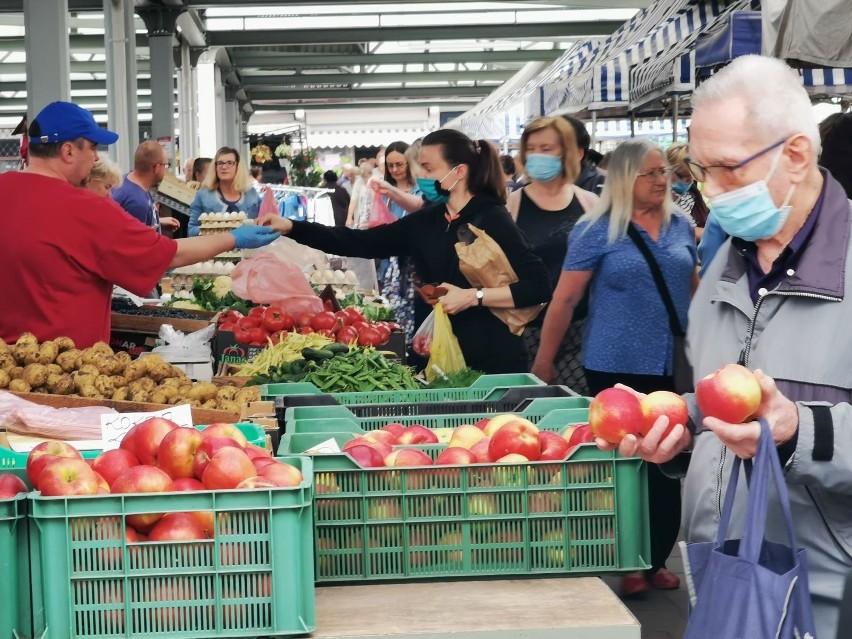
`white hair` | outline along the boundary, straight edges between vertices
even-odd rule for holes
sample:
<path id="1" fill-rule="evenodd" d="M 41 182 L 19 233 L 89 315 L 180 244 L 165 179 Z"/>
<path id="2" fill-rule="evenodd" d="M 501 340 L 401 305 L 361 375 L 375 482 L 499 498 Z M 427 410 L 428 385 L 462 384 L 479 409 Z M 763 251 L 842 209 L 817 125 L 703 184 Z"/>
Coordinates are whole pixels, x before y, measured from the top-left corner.
<path id="1" fill-rule="evenodd" d="M 580 218 L 578 222 L 588 222 L 587 230 L 602 217 L 609 216 L 608 241 L 612 243 L 626 235 L 633 213 L 633 190 L 636 179 L 648 154 L 654 151 L 662 152 L 656 145 L 646 139 L 634 138 L 623 142 L 612 152 L 607 169 L 607 176 L 598 202 L 594 208 Z M 664 224 L 669 225 L 671 218 L 671 197 L 665 197 L 662 206 Z"/>
<path id="2" fill-rule="evenodd" d="M 777 58 L 755 55 L 745 55 L 737 58 L 727 66 L 697 88 L 691 99 L 693 112 L 700 110 L 704 105 L 734 98 L 742 100 L 746 106 L 746 120 L 767 143 L 777 141 L 781 136 L 789 137 L 795 134 L 805 135 L 811 142 L 815 155 L 819 154 L 821 145 L 818 127 L 808 95 L 796 71 Z"/>

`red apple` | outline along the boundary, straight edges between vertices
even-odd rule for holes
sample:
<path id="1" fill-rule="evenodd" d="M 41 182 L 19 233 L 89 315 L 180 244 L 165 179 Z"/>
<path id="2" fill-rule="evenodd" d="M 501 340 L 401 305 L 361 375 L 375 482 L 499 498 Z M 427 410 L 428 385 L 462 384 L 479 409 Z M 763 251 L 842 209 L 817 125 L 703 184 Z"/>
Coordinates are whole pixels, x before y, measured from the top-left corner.
<path id="1" fill-rule="evenodd" d="M 541 442 L 538 428 L 526 419 L 515 417 L 514 419 L 505 423 L 492 435 L 489 447 L 489 455 L 492 460 L 498 460 L 510 454 L 518 454 L 530 461 L 535 461 L 539 459 L 541 452 Z"/>
<path id="2" fill-rule="evenodd" d="M 490 420 L 490 418 L 484 418 L 479 420 L 474 424 L 477 428 L 478 428 L 484 431 Z"/>
<path id="3" fill-rule="evenodd" d="M 194 428 L 177 428 L 166 434 L 160 444 L 157 455 L 158 461 L 158 466 L 174 479 L 194 477 L 194 461 L 196 453 L 204 439 L 199 431 Z"/>
<path id="4" fill-rule="evenodd" d="M 465 465 L 477 463 L 475 455 L 467 448 L 457 446 L 455 447 L 449 447 L 440 453 L 435 462 L 436 465 Z"/>
<path id="5" fill-rule="evenodd" d="M 272 459 L 272 453 L 266 449 L 252 444 L 248 444 L 244 450 L 251 460 L 261 458 Z"/>
<path id="6" fill-rule="evenodd" d="M 214 515 L 213 511 L 190 511 L 188 514 L 196 519 L 204 532 L 207 538 L 213 539 L 215 530 L 214 525 Z"/>
<path id="7" fill-rule="evenodd" d="M 517 415 L 510 413 L 498 415 L 489 419 L 482 429 L 486 436 L 491 437 L 505 424 L 511 421 L 518 419 Z"/>
<path id="8" fill-rule="evenodd" d="M 240 482 L 235 488 L 239 490 L 248 489 L 266 489 L 279 487 L 275 483 L 270 480 L 257 476 L 246 479 Z"/>
<path id="9" fill-rule="evenodd" d="M 24 482 L 18 477 L 10 473 L 6 473 L 4 474 L 0 474 L 0 499 L 10 499 L 15 497 L 19 494 L 28 492 L 28 488 Z"/>
<path id="10" fill-rule="evenodd" d="M 128 469 L 141 464 L 133 453 L 124 449 L 119 448 L 112 450 L 106 451 L 102 453 L 92 461 L 91 465 L 92 469 L 99 473 L 106 481 L 111 486 L 118 477 Z"/>
<path id="11" fill-rule="evenodd" d="M 490 463 L 491 459 L 489 454 L 490 438 L 486 438 L 478 442 L 470 449 L 476 460 L 476 463 Z"/>
<path id="12" fill-rule="evenodd" d="M 384 460 L 384 465 L 398 467 L 423 466 L 429 466 L 433 465 L 432 459 L 425 452 L 415 449 L 404 448 L 393 450 Z"/>
<path id="13" fill-rule="evenodd" d="M 107 481 L 100 474 L 94 471 L 98 484 L 98 494 L 109 494 L 111 491 L 110 487 Z"/>
<path id="14" fill-rule="evenodd" d="M 233 489 L 243 480 L 258 474 L 254 466 L 242 449 L 234 447 L 224 447 L 213 455 L 203 473 L 202 482 L 206 488 L 212 490 Z"/>
<path id="15" fill-rule="evenodd" d="M 402 434 L 397 439 L 397 443 L 401 445 L 406 445 L 429 444 L 438 443 L 438 437 L 434 432 L 420 425 L 415 424 L 406 428 Z"/>
<path id="16" fill-rule="evenodd" d="M 127 470 L 114 481 L 112 488 L 112 493 L 147 493 L 170 492 L 174 491 L 172 479 L 163 471 L 153 466 L 147 465 L 139 465 Z M 164 515 L 161 513 L 127 515 L 126 521 L 138 531 L 146 532 Z"/>
<path id="17" fill-rule="evenodd" d="M 208 538 L 206 533 L 196 518 L 189 513 L 183 512 L 177 512 L 164 515 L 154 526 L 151 530 L 148 536 L 148 540 L 152 542 L 163 541 L 181 541 L 202 540 Z"/>
<path id="18" fill-rule="evenodd" d="M 686 426 L 689 417 L 687 404 L 681 396 L 673 392 L 667 391 L 655 391 L 643 397 L 640 403 L 643 415 L 643 422 L 639 432 L 643 437 L 649 432 L 658 418 L 663 415 L 668 416 L 669 424 L 663 436 L 667 436 L 677 423 Z"/>
<path id="19" fill-rule="evenodd" d="M 383 430 L 389 432 L 396 438 L 397 438 L 404 432 L 406 428 L 403 424 L 399 423 L 390 423 L 386 425 L 380 430 Z"/>
<path id="20" fill-rule="evenodd" d="M 366 445 L 361 444 L 348 447 L 346 451 L 351 458 L 361 467 L 366 468 L 380 467 L 384 466 L 384 459 L 377 449 Z"/>
<path id="21" fill-rule="evenodd" d="M 368 432 L 361 437 L 371 442 L 380 442 L 392 446 L 397 443 L 397 437 L 389 431 L 381 430 L 376 430 Z"/>
<path id="22" fill-rule="evenodd" d="M 46 465 L 41 471 L 37 488 L 43 496 L 93 495 L 98 493 L 99 487 L 97 476 L 93 470 L 82 459 L 66 458 L 57 458 Z"/>
<path id="23" fill-rule="evenodd" d="M 258 473 L 260 477 L 270 481 L 279 487 L 295 487 L 301 485 L 303 478 L 301 471 L 288 463 L 276 462 L 277 463 L 265 466 Z"/>
<path id="24" fill-rule="evenodd" d="M 530 460 L 523 455 L 516 453 L 510 453 L 496 460 L 497 463 L 512 463 L 510 464 L 528 463 Z"/>
<path id="25" fill-rule="evenodd" d="M 215 423 L 207 426 L 200 432 L 205 439 L 212 438 L 230 438 L 237 442 L 241 448 L 245 448 L 249 445 L 245 436 L 235 424 Z"/>
<path id="26" fill-rule="evenodd" d="M 539 435 L 541 443 L 541 452 L 539 460 L 563 460 L 567 458 L 570 448 L 568 442 L 561 436 L 557 433 L 549 431 L 540 431 Z"/>
<path id="27" fill-rule="evenodd" d="M 264 458 L 261 457 L 252 459 L 252 462 L 258 472 L 267 465 L 276 463 L 275 459 L 269 458 Z"/>
<path id="28" fill-rule="evenodd" d="M 485 433 L 480 429 L 474 425 L 462 425 L 454 430 L 449 442 L 449 447 L 461 447 L 469 450 L 478 442 L 486 438 Z"/>
<path id="29" fill-rule="evenodd" d="M 758 409 L 762 398 L 762 392 L 759 384 L 753 373 L 745 367 L 735 364 L 728 364 L 699 381 L 696 387 L 696 398 L 699 408 L 705 416 L 715 417 L 727 423 L 736 424 L 742 423 L 750 419 Z"/>
<path id="30" fill-rule="evenodd" d="M 204 490 L 203 484 L 198 480 L 194 478 L 179 478 L 174 480 L 173 481 L 173 491 L 178 492 L 187 492 Z"/>
<path id="31" fill-rule="evenodd" d="M 203 440 L 196 451 L 193 463 L 193 474 L 198 479 L 202 478 L 204 472 L 210 460 L 216 453 L 225 448 L 230 447 L 236 448 L 242 451 L 242 449 L 235 440 L 228 438 L 209 438 Z"/>
<path id="32" fill-rule="evenodd" d="M 139 460 L 142 465 L 156 466 L 159 446 L 165 436 L 180 426 L 169 420 L 158 417 L 146 420 L 132 427 L 125 436 L 119 447 L 131 451 Z"/>
<path id="33" fill-rule="evenodd" d="M 71 445 L 61 441 L 46 441 L 35 446 L 27 457 L 26 471 L 28 479 L 33 486 L 37 486 L 40 473 L 46 465 L 57 458 L 61 458 L 82 459 L 82 455 Z"/>
<path id="34" fill-rule="evenodd" d="M 641 427 L 643 421 L 642 410 L 639 400 L 629 391 L 618 388 L 609 388 L 598 393 L 592 401 L 589 408 L 589 425 L 594 435 L 611 443 L 618 444 L 628 434 L 636 435 Z"/>

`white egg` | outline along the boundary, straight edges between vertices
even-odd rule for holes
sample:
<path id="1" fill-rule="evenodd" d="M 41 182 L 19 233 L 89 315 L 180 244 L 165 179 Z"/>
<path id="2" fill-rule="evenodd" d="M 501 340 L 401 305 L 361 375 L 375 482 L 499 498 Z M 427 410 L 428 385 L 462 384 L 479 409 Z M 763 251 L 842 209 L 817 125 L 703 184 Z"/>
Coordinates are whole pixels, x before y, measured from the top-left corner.
<path id="1" fill-rule="evenodd" d="M 329 269 L 326 269 L 321 272 L 321 282 L 329 284 L 334 282 L 334 275 L 333 271 Z"/>
<path id="2" fill-rule="evenodd" d="M 359 283 L 358 278 L 356 273 L 351 270 L 347 270 L 344 274 L 345 278 L 345 282 L 350 285 L 355 286 Z"/>
<path id="3" fill-rule="evenodd" d="M 341 285 L 346 283 L 346 279 L 344 274 L 342 270 L 335 270 L 333 273 L 332 283 L 336 285 Z"/>

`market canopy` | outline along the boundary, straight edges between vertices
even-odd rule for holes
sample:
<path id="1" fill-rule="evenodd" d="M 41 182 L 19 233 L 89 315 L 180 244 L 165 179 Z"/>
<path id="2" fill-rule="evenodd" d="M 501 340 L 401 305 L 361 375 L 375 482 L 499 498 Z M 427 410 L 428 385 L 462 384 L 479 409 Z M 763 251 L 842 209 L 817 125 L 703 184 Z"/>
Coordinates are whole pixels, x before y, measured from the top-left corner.
<path id="1" fill-rule="evenodd" d="M 702 32 L 697 39 L 695 61 L 696 69 L 710 68 L 726 64 L 737 57 L 750 54 L 759 54 L 761 50 L 761 11 L 734 11 L 728 15 L 726 20 L 720 21 L 715 29 Z"/>

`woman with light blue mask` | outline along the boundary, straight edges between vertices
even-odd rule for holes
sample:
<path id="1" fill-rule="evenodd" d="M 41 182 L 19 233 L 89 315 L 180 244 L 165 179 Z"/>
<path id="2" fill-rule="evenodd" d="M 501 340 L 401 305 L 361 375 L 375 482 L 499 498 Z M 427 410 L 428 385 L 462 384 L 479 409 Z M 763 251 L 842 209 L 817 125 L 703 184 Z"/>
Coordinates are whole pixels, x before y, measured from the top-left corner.
<path id="1" fill-rule="evenodd" d="M 691 173 L 687 164 L 688 154 L 688 144 L 677 141 L 666 149 L 666 158 L 672 170 L 671 185 L 672 198 L 676 206 L 692 224 L 695 234 L 696 242 L 701 242 L 708 215 L 708 209 L 697 183 Z"/>

